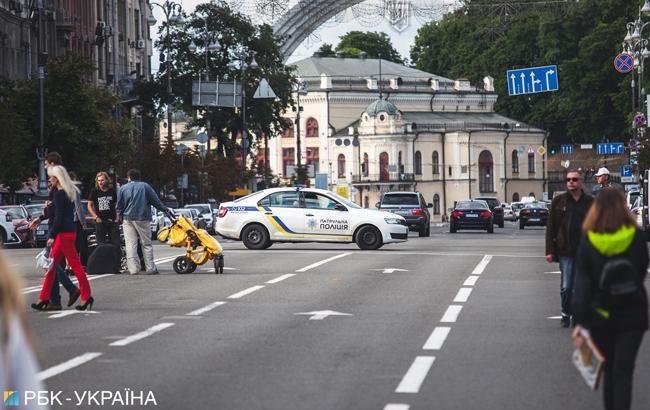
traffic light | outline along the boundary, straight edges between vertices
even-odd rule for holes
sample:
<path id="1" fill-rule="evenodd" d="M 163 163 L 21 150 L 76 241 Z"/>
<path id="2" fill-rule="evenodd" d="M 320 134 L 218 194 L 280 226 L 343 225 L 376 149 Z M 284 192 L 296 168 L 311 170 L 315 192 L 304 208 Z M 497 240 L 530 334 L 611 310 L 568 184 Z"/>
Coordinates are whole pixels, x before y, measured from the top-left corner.
<path id="1" fill-rule="evenodd" d="M 556 148 L 550 148 L 550 150 L 549 151 L 551 156 L 556 155 L 557 151 Z"/>

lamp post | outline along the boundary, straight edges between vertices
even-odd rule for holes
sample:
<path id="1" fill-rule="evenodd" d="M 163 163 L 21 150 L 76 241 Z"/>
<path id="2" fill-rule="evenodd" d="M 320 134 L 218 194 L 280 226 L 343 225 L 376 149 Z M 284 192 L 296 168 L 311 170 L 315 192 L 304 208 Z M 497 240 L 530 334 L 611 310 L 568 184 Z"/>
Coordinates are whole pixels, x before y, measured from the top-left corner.
<path id="1" fill-rule="evenodd" d="M 182 173 L 179 182 L 178 180 L 181 190 L 181 196 L 179 205 L 184 207 L 184 191 L 186 182 L 184 170 L 184 157 L 188 150 L 188 147 L 184 144 L 179 144 L 176 148 L 176 153 L 180 156 L 181 164 L 181 169 Z"/>
<path id="2" fill-rule="evenodd" d="M 301 134 L 300 130 L 301 118 L 301 114 L 302 108 L 300 104 L 300 96 L 301 94 L 305 95 L 307 93 L 305 83 L 300 81 L 295 84 L 296 100 L 297 105 L 294 109 L 296 112 L 296 155 L 298 175 L 298 183 L 303 184 L 306 182 L 302 180 L 302 165 Z"/>
<path id="3" fill-rule="evenodd" d="M 650 15 L 650 0 L 646 0 L 642 8 L 640 7 L 637 19 L 627 23 L 627 33 L 623 41 L 623 52 L 630 54 L 633 58 L 634 63 L 632 68 L 635 72 L 632 76 L 631 84 L 632 92 L 632 109 L 635 116 L 637 112 L 643 112 L 643 106 L 645 97 L 644 80 L 644 62 L 646 58 L 650 57 L 650 52 L 648 49 L 648 40 L 642 37 L 644 30 L 650 22 L 645 22 L 641 19 L 642 14 L 647 16 Z M 637 125 L 637 121 L 635 117 L 634 127 L 636 130 L 635 138 L 640 139 L 645 135 L 645 125 Z"/>
<path id="4" fill-rule="evenodd" d="M 166 66 L 167 86 L 166 90 L 168 95 L 169 100 L 167 106 L 167 124 L 168 142 L 172 144 L 172 112 L 171 107 L 172 101 L 171 67 L 170 38 L 170 26 L 182 21 L 181 12 L 182 14 L 182 9 L 181 5 L 169 0 L 165 0 L 165 2 L 161 4 L 154 2 L 149 3 L 151 12 L 147 20 L 148 24 L 154 26 L 157 22 L 153 14 L 153 6 L 159 7 L 164 13 L 166 24 L 166 33 L 165 40 L 167 47 L 167 53 Z"/>
<path id="5" fill-rule="evenodd" d="M 36 154 L 39 164 L 39 179 L 37 195 L 44 198 L 48 194 L 47 187 L 47 178 L 44 165 L 44 161 L 47 151 L 45 146 L 44 115 L 44 94 L 45 66 L 47 58 L 47 53 L 45 50 L 45 35 L 46 31 L 44 26 L 43 17 L 44 9 L 43 0 L 38 0 L 36 6 L 38 15 L 37 20 L 37 57 L 39 93 L 39 145 L 36 150 Z"/>

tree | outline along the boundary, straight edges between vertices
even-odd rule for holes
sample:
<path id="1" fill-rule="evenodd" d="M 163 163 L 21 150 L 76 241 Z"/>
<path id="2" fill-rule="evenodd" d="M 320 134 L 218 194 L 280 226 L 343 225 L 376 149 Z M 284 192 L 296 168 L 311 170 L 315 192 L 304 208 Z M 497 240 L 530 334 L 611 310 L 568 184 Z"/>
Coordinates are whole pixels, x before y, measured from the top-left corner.
<path id="1" fill-rule="evenodd" d="M 321 45 L 321 46 L 314 54 L 314 56 L 327 57 L 333 57 L 336 55 L 335 50 L 334 50 L 332 45 L 327 43 L 325 43 Z"/>
<path id="2" fill-rule="evenodd" d="M 405 63 L 400 54 L 393 46 L 389 36 L 385 33 L 381 32 L 369 32 L 351 31 L 340 37 L 340 41 L 336 48 L 336 51 L 342 51 L 346 57 L 358 58 L 361 51 L 366 52 L 369 58 L 378 58 L 381 54 L 381 58 L 390 61 L 401 64 Z"/>
<path id="3" fill-rule="evenodd" d="M 14 101 L 12 97 L 15 91 L 13 83 L 8 82 L 6 83 L 0 83 L 0 146 L 6 147 L 0 151 L 0 182 L 12 190 L 16 190 L 22 187 L 22 185 L 31 172 L 31 159 L 33 159 L 35 151 L 31 150 L 33 146 L 30 140 L 30 136 L 26 129 L 25 121 L 15 112 Z"/>

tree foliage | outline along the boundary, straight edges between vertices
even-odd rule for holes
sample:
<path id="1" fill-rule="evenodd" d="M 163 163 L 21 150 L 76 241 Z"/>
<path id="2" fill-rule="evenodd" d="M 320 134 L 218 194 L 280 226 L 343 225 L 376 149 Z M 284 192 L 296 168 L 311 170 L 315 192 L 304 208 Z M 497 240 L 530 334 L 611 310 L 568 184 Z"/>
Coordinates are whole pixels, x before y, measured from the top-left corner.
<path id="1" fill-rule="evenodd" d="M 398 51 L 394 48 L 390 38 L 386 33 L 380 32 L 369 32 L 351 31 L 340 37 L 340 41 L 336 48 L 336 52 L 343 52 L 345 57 L 359 58 L 361 52 L 366 52 L 369 58 L 377 58 L 381 55 L 382 59 L 402 64 L 404 61 Z"/>
<path id="2" fill-rule="evenodd" d="M 15 93 L 15 83 L 5 82 L 7 83 L 0 83 L 0 146 L 4 147 L 0 152 L 0 182 L 13 190 L 19 189 L 30 174 L 31 170 L 30 161 L 33 157 L 35 152 L 31 150 L 33 146 L 27 127 L 25 120 L 17 114 L 14 106 L 15 101 L 12 97 Z"/>

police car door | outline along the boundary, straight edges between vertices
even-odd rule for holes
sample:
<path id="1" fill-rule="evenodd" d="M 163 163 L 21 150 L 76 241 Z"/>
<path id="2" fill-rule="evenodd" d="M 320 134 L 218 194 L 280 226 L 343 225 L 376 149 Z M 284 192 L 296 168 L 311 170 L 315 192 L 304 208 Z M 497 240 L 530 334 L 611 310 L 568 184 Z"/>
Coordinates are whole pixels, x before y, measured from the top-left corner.
<path id="1" fill-rule="evenodd" d="M 305 211 L 300 201 L 300 192 L 295 190 L 290 190 L 272 193 L 258 203 L 265 216 L 265 222 L 268 229 L 273 240 L 285 240 L 289 239 L 296 240 L 300 240 L 304 237 L 303 233 L 305 228 Z"/>
<path id="2" fill-rule="evenodd" d="M 350 241 L 352 237 L 350 215 L 346 207 L 329 197 L 320 193 L 305 191 L 303 195 L 306 212 L 305 213 L 305 237 L 320 238 L 330 241 Z"/>

